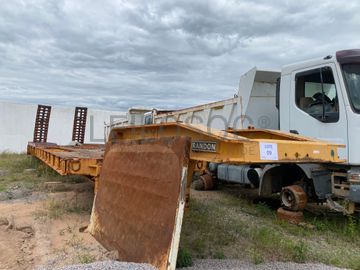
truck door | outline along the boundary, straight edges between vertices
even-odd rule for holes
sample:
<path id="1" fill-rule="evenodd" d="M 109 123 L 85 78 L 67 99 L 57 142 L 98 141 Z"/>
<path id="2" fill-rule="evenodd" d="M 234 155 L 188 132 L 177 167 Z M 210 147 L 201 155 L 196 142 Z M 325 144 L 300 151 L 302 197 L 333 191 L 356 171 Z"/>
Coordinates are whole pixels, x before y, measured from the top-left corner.
<path id="1" fill-rule="evenodd" d="M 330 62 L 324 66 L 314 67 L 310 69 L 294 71 L 292 74 L 291 92 L 289 98 L 290 130 L 306 136 L 314 137 L 319 139 L 347 145 L 348 141 L 347 134 L 347 117 L 343 99 L 340 89 L 339 79 L 336 72 L 335 65 Z M 348 148 L 339 149 L 339 157 L 343 159 L 348 159 Z"/>

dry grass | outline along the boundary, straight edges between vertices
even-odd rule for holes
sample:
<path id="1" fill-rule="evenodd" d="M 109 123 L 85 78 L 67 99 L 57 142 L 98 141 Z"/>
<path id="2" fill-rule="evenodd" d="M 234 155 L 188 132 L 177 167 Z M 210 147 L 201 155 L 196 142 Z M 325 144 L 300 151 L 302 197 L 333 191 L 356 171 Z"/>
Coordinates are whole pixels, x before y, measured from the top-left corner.
<path id="1" fill-rule="evenodd" d="M 276 212 L 264 203 L 254 204 L 243 197 L 233 192 L 223 191 L 215 191 L 213 196 L 204 196 L 198 192 L 193 192 L 189 212 L 185 215 L 181 241 L 181 247 L 189 251 L 194 258 L 223 258 L 246 259 L 256 264 L 271 261 L 319 262 L 332 265 L 354 269 L 360 269 L 360 229 L 359 220 L 355 217 L 349 218 L 339 215 L 324 217 L 319 217 L 306 213 L 306 222 L 315 225 L 314 230 L 278 221 L 276 217 Z"/>
<path id="2" fill-rule="evenodd" d="M 340 215 L 321 217 L 307 213 L 305 217 L 308 224 L 315 225 L 313 230 L 278 221 L 274 210 L 265 203 L 254 204 L 234 189 L 226 188 L 220 191 L 210 192 L 193 192 L 191 201 L 190 210 L 185 216 L 181 239 L 181 248 L 184 252 L 183 261 L 187 262 L 194 258 L 214 258 L 218 259 L 231 258 L 246 259 L 257 264 L 270 261 L 320 262 L 337 266 L 355 269 L 360 269 L 360 223 L 358 217 L 345 217 Z M 42 190 L 46 181 L 74 182 L 81 182 L 85 180 L 77 177 L 61 177 L 35 159 L 24 154 L 1 153 L 0 158 L 0 192 L 8 190 L 15 186 L 20 186 L 29 190 Z M 51 199 L 44 204 L 44 209 L 36 213 L 37 217 L 43 217 L 51 219 L 61 219 L 68 214 L 76 214 L 87 213 L 91 211 L 92 200 L 84 200 L 75 194 L 72 198 Z M 79 249 L 77 256 L 77 262 L 91 262 L 93 258 L 87 250 Z M 80 239 L 73 239 L 68 244 L 74 246 L 81 245 Z M 34 169 L 25 172 L 26 169 Z"/>
<path id="3" fill-rule="evenodd" d="M 0 153 L 0 171 L 3 173 L 0 173 L 0 192 L 4 192 L 14 187 L 20 188 L 32 191 L 35 190 L 44 190 L 44 183 L 48 181 L 56 181 L 69 183 L 74 182 L 81 182 L 85 181 L 83 177 L 71 176 L 62 176 L 58 175 L 55 171 L 45 165 L 35 158 L 24 154 L 18 154 L 3 152 L 5 153 Z"/>
<path id="4" fill-rule="evenodd" d="M 48 200 L 44 202 L 43 209 L 34 212 L 35 217 L 38 219 L 48 218 L 51 219 L 61 219 L 68 214 L 90 214 L 91 212 L 93 200 L 92 194 L 82 193 L 75 193 L 70 197 L 66 196 L 62 198 L 57 197 Z"/>

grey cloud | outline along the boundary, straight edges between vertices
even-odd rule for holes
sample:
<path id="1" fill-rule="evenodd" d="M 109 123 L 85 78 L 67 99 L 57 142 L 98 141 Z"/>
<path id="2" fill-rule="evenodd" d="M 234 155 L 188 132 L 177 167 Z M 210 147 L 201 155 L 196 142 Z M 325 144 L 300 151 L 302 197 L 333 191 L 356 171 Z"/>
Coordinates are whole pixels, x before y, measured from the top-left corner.
<path id="1" fill-rule="evenodd" d="M 285 64 L 326 55 L 343 48 L 359 47 L 358 29 L 360 22 L 359 1 L 300 1 L 224 1 L 220 0 L 174 1 L 157 0 L 149 1 L 106 1 L 35 0 L 23 1 L 22 0 L 4 1 L 0 7 L 0 88 L 2 99 L 21 102 L 59 104 L 72 106 L 81 105 L 100 108 L 124 110 L 131 106 L 178 108 L 231 97 L 235 93 L 240 75 L 255 65 L 261 68 L 279 68 Z"/>

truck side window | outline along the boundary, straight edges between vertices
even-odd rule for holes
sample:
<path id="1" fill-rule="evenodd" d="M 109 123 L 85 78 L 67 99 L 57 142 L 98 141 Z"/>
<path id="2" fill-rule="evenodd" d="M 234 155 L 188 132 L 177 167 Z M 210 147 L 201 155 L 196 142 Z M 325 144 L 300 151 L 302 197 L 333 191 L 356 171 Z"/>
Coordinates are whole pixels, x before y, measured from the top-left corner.
<path id="1" fill-rule="evenodd" d="M 337 122 L 339 118 L 339 108 L 337 92 L 335 83 L 332 71 L 330 67 L 325 67 L 298 73 L 296 76 L 296 87 L 295 91 L 296 105 L 302 110 L 322 122 Z"/>

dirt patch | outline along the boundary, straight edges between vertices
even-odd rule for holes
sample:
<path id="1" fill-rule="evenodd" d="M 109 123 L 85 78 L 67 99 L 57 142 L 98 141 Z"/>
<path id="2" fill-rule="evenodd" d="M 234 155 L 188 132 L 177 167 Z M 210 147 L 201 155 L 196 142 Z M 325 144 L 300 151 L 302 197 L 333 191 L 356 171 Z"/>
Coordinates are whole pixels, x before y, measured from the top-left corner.
<path id="1" fill-rule="evenodd" d="M 80 229 L 87 226 L 89 221 L 92 202 L 94 196 L 90 182 L 81 184 L 74 184 L 74 191 L 59 192 L 53 193 L 37 192 L 28 197 L 15 200 L 8 200 L 0 202 L 0 269 L 36 269 L 41 267 L 45 267 L 50 269 L 78 263 L 89 263 L 93 261 L 106 260 L 112 257 L 88 232 L 80 232 Z"/>
<path id="2" fill-rule="evenodd" d="M 31 229 L 26 230 L 18 229 L 11 229 L 4 226 L 0 226 L 0 263 L 2 269 L 32 269 L 34 260 L 33 257 L 33 251 L 35 244 L 33 236 Z M 31 228 L 30 226 L 25 228 Z"/>
<path id="3" fill-rule="evenodd" d="M 20 186 L 21 185 L 15 185 L 2 192 L 0 192 L 0 201 L 6 200 L 17 199 L 23 198 L 30 195 L 31 193 L 31 192 L 28 188 Z"/>

